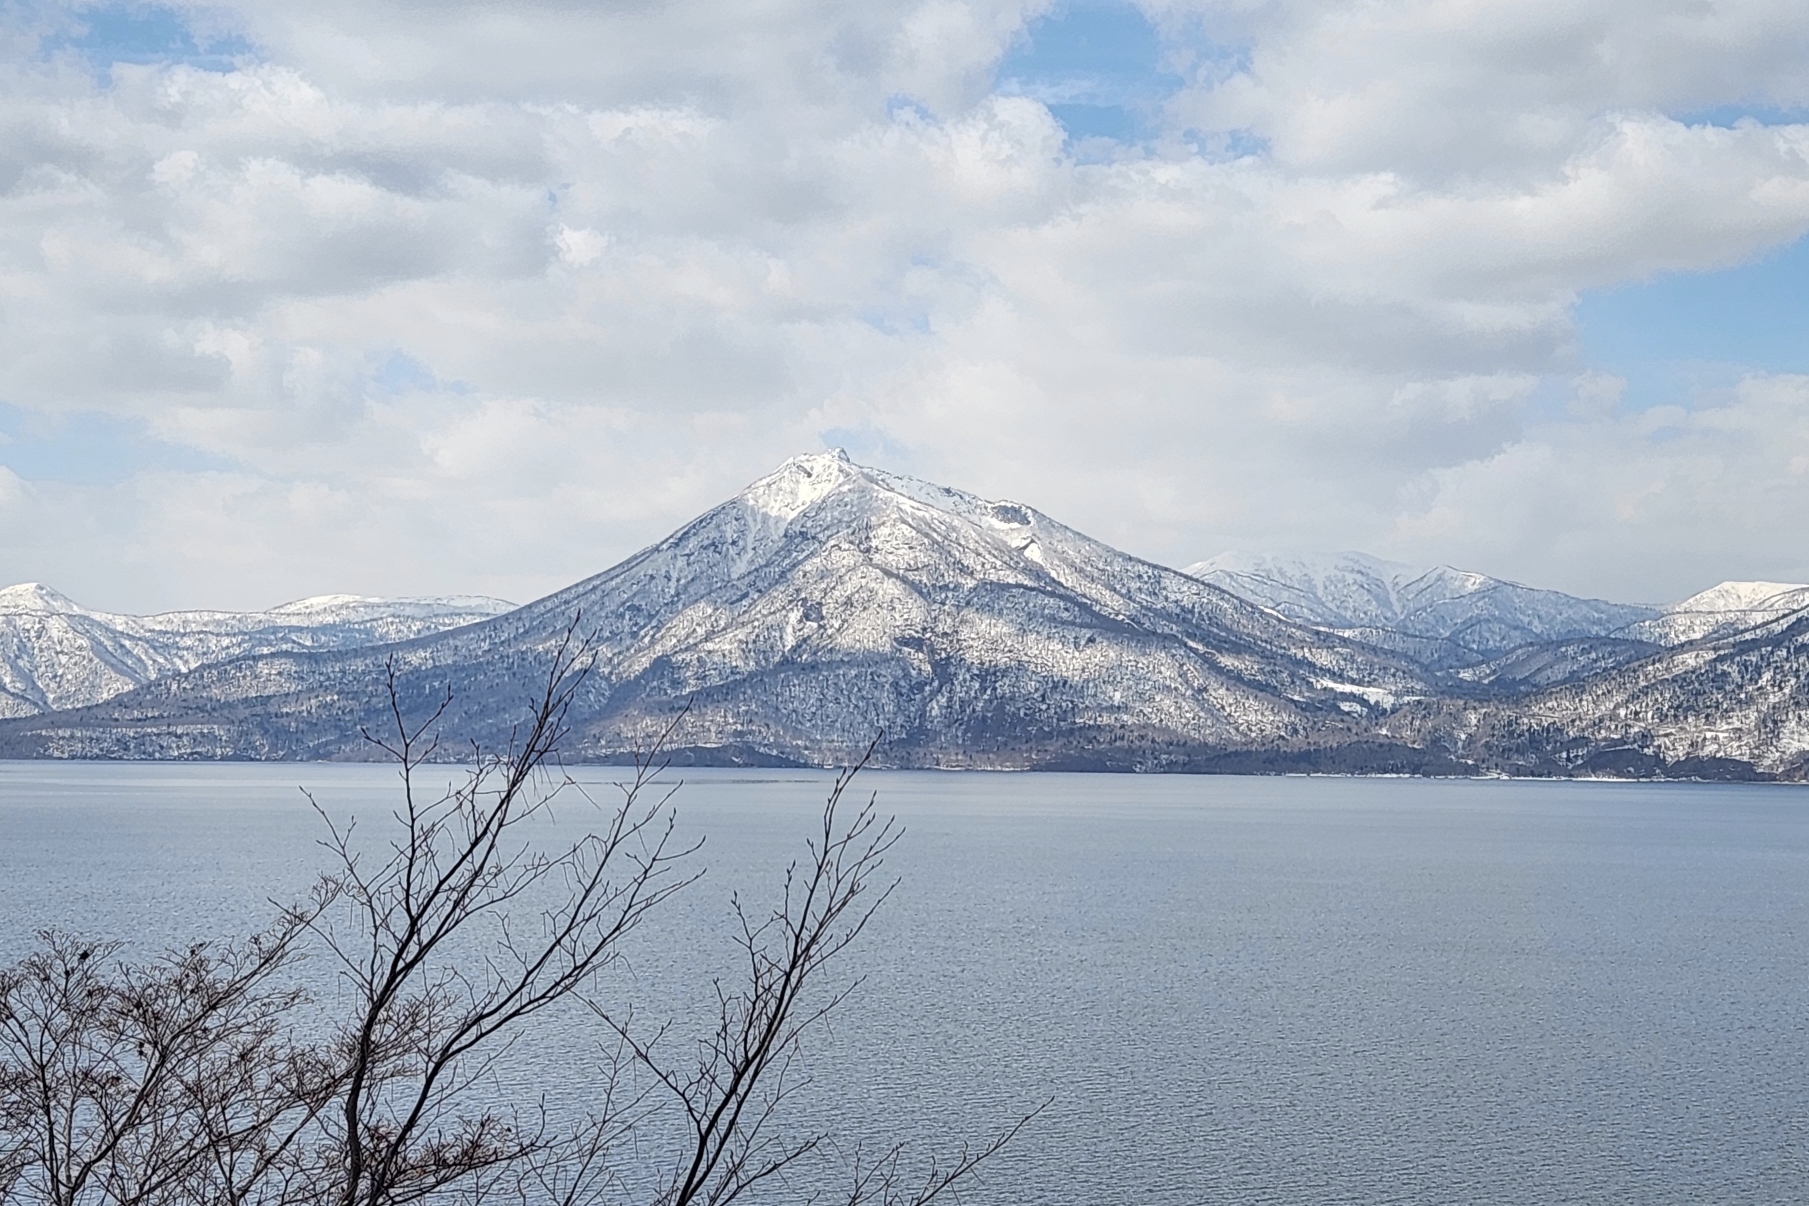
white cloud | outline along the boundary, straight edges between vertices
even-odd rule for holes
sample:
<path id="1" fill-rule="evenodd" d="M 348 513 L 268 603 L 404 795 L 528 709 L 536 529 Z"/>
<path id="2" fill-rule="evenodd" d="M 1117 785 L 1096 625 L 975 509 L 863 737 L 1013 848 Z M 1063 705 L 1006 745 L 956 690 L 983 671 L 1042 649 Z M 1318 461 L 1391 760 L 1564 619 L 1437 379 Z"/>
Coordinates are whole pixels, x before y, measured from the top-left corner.
<path id="1" fill-rule="evenodd" d="M 1370 546 L 1603 593 L 1676 593 L 1809 555 L 1780 518 L 1803 513 L 1802 390 L 1764 375 L 1660 427 L 1579 354 L 1570 311 L 1582 290 L 1741 261 L 1809 230 L 1809 126 L 1693 124 L 1673 116 L 1727 102 L 1800 103 L 1809 18 L 1790 6 L 1494 3 L 1151 5 L 1177 37 L 1198 25 L 1249 46 L 1243 68 L 1209 65 L 1171 105 L 1168 135 L 1102 163 L 1075 163 L 1041 103 L 987 93 L 993 66 L 1039 5 L 947 1 L 826 5 L 798 0 L 770 5 L 252 5 L 221 10 L 261 51 L 237 71 L 118 65 L 106 84 L 69 58 L 45 63 L 18 47 L 0 74 L 0 401 L 32 414 L 116 413 L 177 453 L 91 486 L 8 479 L 0 578 L 40 577 L 104 606 L 260 605 L 315 591 L 485 591 L 523 599 L 604 567 L 828 432 L 857 432 L 896 467 L 1029 502 L 1135 551 L 1180 564 L 1228 546 Z M 1237 158 L 1194 152 L 1184 130 L 1251 130 L 1271 149 Z M 1708 531 L 1774 533 L 1723 540 L 1713 568 Z"/>
<path id="2" fill-rule="evenodd" d="M 1504 572 L 1582 587 L 1605 579 L 1626 584 L 1629 597 L 1661 601 L 1676 596 L 1686 583 L 1718 581 L 1735 564 L 1750 578 L 1809 582 L 1809 549 L 1793 537 L 1791 517 L 1809 508 L 1809 487 L 1799 467 L 1809 461 L 1809 376 L 1757 375 L 1747 377 L 1715 403 L 1692 410 L 1666 406 L 1607 418 L 1572 419 L 1535 425 L 1522 438 L 1484 457 L 1432 472 L 1419 504 L 1403 511 L 1395 536 L 1407 548 L 1456 537 L 1485 555 Z"/>
<path id="3" fill-rule="evenodd" d="M 1743 102 L 1795 107 L 1809 102 L 1809 80 L 1800 69 L 1809 49 L 1809 25 L 1793 0 L 1732 0 L 1707 5 L 1693 0 L 1402 0 L 1385 4 L 1341 4 L 1312 0 L 1241 3 L 1216 0 L 1154 0 L 1171 22 L 1202 18 L 1217 37 L 1248 46 L 1248 64 L 1228 77 L 1209 64 L 1200 85 L 1175 100 L 1176 111 L 1205 128 L 1246 128 L 1270 141 L 1276 161 L 1297 169 L 1348 172 L 1383 171 L 1428 180 L 1486 180 L 1514 184 L 1569 162 L 1605 114 L 1683 113 Z"/>

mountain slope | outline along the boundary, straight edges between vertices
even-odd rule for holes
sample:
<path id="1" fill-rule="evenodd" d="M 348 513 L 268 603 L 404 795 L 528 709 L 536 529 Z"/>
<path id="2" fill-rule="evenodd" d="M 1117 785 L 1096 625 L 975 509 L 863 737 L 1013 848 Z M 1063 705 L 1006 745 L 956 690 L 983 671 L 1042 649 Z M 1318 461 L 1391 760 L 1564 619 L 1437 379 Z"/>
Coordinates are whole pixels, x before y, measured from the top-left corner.
<path id="1" fill-rule="evenodd" d="M 157 679 L 235 657 L 288 650 L 344 648 L 392 642 L 489 618 L 514 606 L 500 600 L 464 596 L 417 599 L 381 599 L 336 595 L 301 600 L 268 611 L 249 613 L 193 611 L 144 616 L 117 615 L 85 609 L 49 587 L 30 582 L 0 590 L 0 715 L 19 716 L 94 704 Z"/>
<path id="2" fill-rule="evenodd" d="M 1377 720 L 1377 736 L 1419 748 L 1448 751 L 1454 761 L 1482 771 L 1528 774 L 1662 775 L 1717 778 L 1804 777 L 1809 766 L 1809 588 L 1779 583 L 1727 583 L 1660 610 L 1589 601 L 1450 570 L 1425 571 L 1352 554 L 1314 559 L 1227 556 L 1189 569 L 1291 615 L 1384 643 L 1479 688 L 1468 696 L 1448 687 L 1441 698 L 1426 697 Z M 1461 641 L 1480 651 L 1492 644 L 1507 645 L 1466 666 L 1432 640 Z"/>
<path id="3" fill-rule="evenodd" d="M 823 454 L 799 458 L 625 563 L 545 599 L 480 624 L 386 648 L 238 659 L 151 684 L 93 708 L 5 725 L 0 751 L 76 756 L 359 757 L 358 726 L 382 720 L 381 663 L 393 657 L 406 706 L 422 710 L 449 683 L 455 696 L 443 722 L 448 738 L 502 742 L 553 646 L 574 620 L 596 643 L 598 667 L 574 710 L 574 753 L 601 758 L 643 747 L 690 700 L 681 742 L 717 759 L 841 761 L 883 732 L 882 758 L 898 765 L 1039 765 L 1080 756 L 1113 765 L 1166 765 L 1207 752 L 1353 741 L 1393 701 L 1433 690 L 1425 673 L 1403 657 L 1294 624 L 1211 585 L 1110 549 L 1020 504 L 992 502 Z"/>
<path id="4" fill-rule="evenodd" d="M 1339 631 L 1374 642 L 1396 643 L 1383 633 L 1449 645 L 1418 646 L 1418 658 L 1426 664 L 1445 666 L 1474 662 L 1530 643 L 1605 636 L 1659 615 L 1656 609 L 1582 598 L 1445 567 L 1424 569 L 1353 553 L 1295 557 L 1228 553 L 1188 567 L 1185 572 L 1303 623 Z"/>
<path id="5" fill-rule="evenodd" d="M 1575 638 L 1522 645 L 1481 663 L 1455 669 L 1455 678 L 1513 692 L 1556 686 L 1600 674 L 1657 654 L 1663 647 L 1651 642 L 1611 636 Z"/>
<path id="6" fill-rule="evenodd" d="M 1385 720 L 1381 728 L 1396 739 L 1445 747 L 1481 768 L 1527 774 L 1657 775 L 1732 778 L 1763 776 L 1809 778 L 1809 612 L 1794 612 L 1759 627 L 1666 650 L 1627 665 L 1504 702 L 1426 701 Z"/>
<path id="7" fill-rule="evenodd" d="M 1622 635 L 1663 645 L 1678 645 L 1693 641 L 1734 635 L 1809 607 L 1809 586 L 1798 584 L 1727 581 L 1682 601 L 1666 606 L 1660 615 L 1630 625 Z"/>

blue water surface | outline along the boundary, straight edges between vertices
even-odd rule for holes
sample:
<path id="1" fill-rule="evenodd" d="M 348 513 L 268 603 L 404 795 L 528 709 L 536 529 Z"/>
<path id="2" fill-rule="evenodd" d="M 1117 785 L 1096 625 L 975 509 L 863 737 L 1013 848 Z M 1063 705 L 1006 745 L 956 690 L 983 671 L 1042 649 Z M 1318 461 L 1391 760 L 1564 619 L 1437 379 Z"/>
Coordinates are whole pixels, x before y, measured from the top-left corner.
<path id="1" fill-rule="evenodd" d="M 924 1154 L 979 1136 L 1046 1099 L 1048 1108 L 961 1198 L 970 1204 L 1419 1203 L 1796 1203 L 1809 1181 L 1809 792 L 1794 788 L 1670 784 L 957 774 L 867 773 L 858 782 L 907 828 L 888 865 L 901 882 L 842 971 L 862 983 L 809 1051 L 794 1126 L 830 1125 L 850 1140 L 911 1139 Z M 393 771 L 362 765 L 0 764 L 0 956 L 13 957 L 47 924 L 136 939 L 140 950 L 254 926 L 324 866 L 320 824 L 297 788 L 375 836 L 396 799 Z M 681 836 L 708 836 L 695 864 L 708 874 L 637 935 L 607 992 L 680 1019 L 733 964 L 725 938 L 729 892 L 768 902 L 815 821 L 829 778 L 814 772 L 694 771 L 676 796 Z M 595 1037 L 566 1018 L 510 1056 L 518 1083 L 569 1100 L 593 1091 Z M 535 836 L 566 838 L 598 816 L 574 797 Z M 620 772 L 589 767 L 576 775 L 604 800 Z"/>

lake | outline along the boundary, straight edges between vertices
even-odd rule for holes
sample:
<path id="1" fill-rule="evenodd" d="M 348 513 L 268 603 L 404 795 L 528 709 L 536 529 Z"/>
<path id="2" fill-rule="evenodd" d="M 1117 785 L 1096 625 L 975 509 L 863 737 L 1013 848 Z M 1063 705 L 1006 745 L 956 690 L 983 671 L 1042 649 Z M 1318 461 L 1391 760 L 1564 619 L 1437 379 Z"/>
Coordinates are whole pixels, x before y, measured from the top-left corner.
<path id="1" fill-rule="evenodd" d="M 1047 1098 L 1051 1106 L 961 1199 L 971 1205 L 1188 1206 L 1198 1203 L 1801 1203 L 1809 1185 L 1809 790 L 1735 785 L 868 772 L 857 781 L 907 828 L 887 866 L 903 880 L 845 970 L 866 980 L 811 1051 L 812 1086 L 800 1121 L 828 1118 L 853 1135 L 909 1137 L 926 1151 L 985 1134 Z M 394 771 L 374 766 L 0 763 L 0 957 L 16 958 L 43 925 L 135 939 L 139 950 L 258 926 L 269 898 L 297 896 L 323 864 L 319 822 L 297 790 L 306 785 L 329 811 L 377 827 L 395 798 Z M 708 836 L 697 863 L 709 873 L 637 939 L 623 991 L 676 1012 L 719 970 L 729 890 L 765 901 L 818 815 L 829 776 L 810 772 L 687 771 L 676 801 L 684 833 Z M 548 1033 L 522 1054 L 522 1082 L 582 1097 L 587 1036 Z M 575 776 L 603 794 L 620 771 L 582 767 Z M 585 824 L 586 810 L 562 804 L 548 833 Z"/>

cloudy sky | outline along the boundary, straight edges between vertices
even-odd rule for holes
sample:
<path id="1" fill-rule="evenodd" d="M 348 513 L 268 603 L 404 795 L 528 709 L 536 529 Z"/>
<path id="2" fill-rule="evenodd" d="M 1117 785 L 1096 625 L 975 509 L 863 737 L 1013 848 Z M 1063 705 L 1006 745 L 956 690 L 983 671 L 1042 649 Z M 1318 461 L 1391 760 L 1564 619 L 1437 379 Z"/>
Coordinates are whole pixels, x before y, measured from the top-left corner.
<path id="1" fill-rule="evenodd" d="M 1073 0 L 658 0 L 485 4 L 375 0 L 66 7 L 23 2 L 0 7 L 0 580 L 45 580 L 96 608 L 263 607 L 306 594 L 483 592 L 523 601 L 612 564 L 797 452 L 841 445 L 857 459 L 1033 506 L 1137 554 L 1178 565 L 1220 552 L 1351 548 L 1627 600 L 1665 600 L 1731 577 L 1809 581 L 1809 12 L 1800 0 Z"/>

